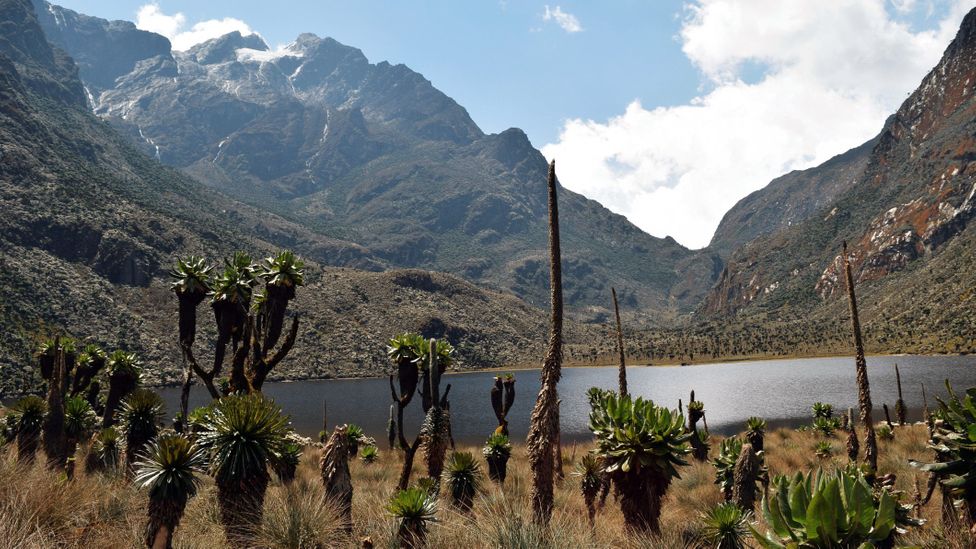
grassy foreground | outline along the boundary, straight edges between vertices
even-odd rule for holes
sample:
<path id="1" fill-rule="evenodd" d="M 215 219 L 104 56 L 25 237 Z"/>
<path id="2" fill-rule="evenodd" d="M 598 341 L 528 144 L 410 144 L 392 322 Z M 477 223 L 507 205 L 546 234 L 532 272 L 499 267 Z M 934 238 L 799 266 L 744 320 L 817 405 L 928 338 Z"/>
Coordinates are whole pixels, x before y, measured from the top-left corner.
<path id="1" fill-rule="evenodd" d="M 660 538 L 635 538 L 627 533 L 612 494 L 590 529 L 572 466 L 590 448 L 581 445 L 564 448 L 565 478 L 557 483 L 551 532 L 547 535 L 532 525 L 529 470 L 523 446 L 514 447 L 504 490 L 486 480 L 470 514 L 465 515 L 452 508 L 446 496 L 442 496 L 437 513 L 438 521 L 430 530 L 429 543 L 433 547 L 699 547 L 694 541 L 700 525 L 700 513 L 722 501 L 712 464 L 693 462 L 681 470 L 681 478 L 672 484 L 664 505 Z M 72 482 L 46 470 L 40 455 L 37 464 L 28 468 L 17 464 L 15 448 L 0 449 L 0 548 L 71 547 L 142 547 L 148 495 L 120 478 L 98 474 L 89 476 L 80 470 Z M 323 492 L 318 466 L 321 448 L 307 448 L 294 483 L 286 487 L 274 481 L 268 492 L 260 543 L 268 548 L 359 547 L 368 536 L 376 547 L 395 547 L 395 525 L 384 509 L 398 480 L 400 459 L 397 452 L 382 451 L 378 460 L 369 466 L 357 460 L 352 464 L 354 533 L 350 538 L 340 533 L 334 511 L 322 504 Z M 815 433 L 781 429 L 766 434 L 766 460 L 772 475 L 844 465 L 847 461 L 841 436 L 830 438 L 836 454 L 827 460 L 815 457 L 814 446 L 823 438 Z M 930 458 L 924 425 L 896 427 L 894 441 L 879 440 L 879 470 L 897 475 L 896 487 L 911 496 L 916 479 L 924 493 L 927 475 L 909 467 L 908 458 Z M 174 547 L 217 549 L 227 547 L 219 520 L 215 486 L 208 477 L 198 495 L 191 500 L 174 539 Z M 944 538 L 939 520 L 940 498 L 938 490 L 921 514 L 930 522 L 898 539 L 900 545 L 940 548 L 969 546 L 962 540 Z M 712 437 L 712 455 L 717 451 L 719 437 Z M 481 448 L 463 448 L 479 456 Z"/>

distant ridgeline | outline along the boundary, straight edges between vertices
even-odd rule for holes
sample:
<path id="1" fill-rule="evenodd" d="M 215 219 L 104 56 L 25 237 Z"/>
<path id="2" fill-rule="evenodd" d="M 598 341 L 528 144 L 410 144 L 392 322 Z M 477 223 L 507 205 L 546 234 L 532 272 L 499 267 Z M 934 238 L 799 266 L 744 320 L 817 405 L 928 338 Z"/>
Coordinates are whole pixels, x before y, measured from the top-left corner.
<path id="1" fill-rule="evenodd" d="M 150 382 L 176 382 L 179 376 L 175 302 L 164 277 L 177 255 L 195 254 L 215 259 L 245 248 L 262 257 L 287 247 L 306 259 L 308 287 L 293 308 L 307 319 L 280 377 L 371 375 L 384 372 L 383 345 L 393 333 L 411 331 L 449 339 L 459 351 L 459 368 L 539 363 L 547 296 L 545 160 L 519 129 L 486 136 L 461 106 L 404 65 L 372 64 L 357 49 L 306 33 L 281 50 L 270 50 L 257 35 L 229 34 L 176 53 L 164 37 L 34 0 L 0 0 L 0 201 L 0 284 L 0 389 L 21 391 L 38 381 L 29 367 L 31 350 L 41 337 L 62 333 L 136 351 L 155 367 Z M 593 201 L 561 188 L 564 288 L 569 313 L 567 359 L 578 362 L 602 361 L 612 352 L 610 287 L 620 295 L 628 353 L 635 360 L 691 362 L 711 357 L 844 351 L 847 341 L 837 265 L 841 241 L 849 240 L 869 352 L 972 352 L 976 277 L 974 254 L 974 107 L 971 82 L 976 82 L 976 17 L 970 13 L 940 62 L 874 139 L 815 168 L 784 175 L 739 203 L 725 216 L 708 249 L 694 251 L 646 234 Z"/>

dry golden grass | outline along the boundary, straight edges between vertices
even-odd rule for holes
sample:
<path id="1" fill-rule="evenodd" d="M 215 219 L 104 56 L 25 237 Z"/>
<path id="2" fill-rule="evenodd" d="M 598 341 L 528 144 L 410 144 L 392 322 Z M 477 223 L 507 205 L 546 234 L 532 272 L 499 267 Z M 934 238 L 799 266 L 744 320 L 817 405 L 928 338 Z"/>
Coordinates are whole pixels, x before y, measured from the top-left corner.
<path id="1" fill-rule="evenodd" d="M 437 523 L 431 528 L 429 540 L 431 547 L 560 547 L 587 548 L 688 547 L 699 526 L 699 513 L 722 501 L 710 463 L 691 463 L 671 486 L 662 514 L 660 538 L 628 536 L 612 495 L 591 530 L 570 462 L 588 449 L 583 446 L 565 448 L 567 477 L 558 483 L 552 527 L 547 535 L 531 523 L 530 480 L 524 447 L 515 447 L 504 490 L 486 480 L 472 512 L 464 515 L 451 507 L 446 496 L 441 498 Z M 0 452 L 0 548 L 71 547 L 140 547 L 146 509 L 146 494 L 117 478 L 80 473 L 70 482 L 46 470 L 40 463 L 28 469 L 17 465 L 12 447 Z M 318 471 L 319 448 L 308 448 L 291 487 L 274 482 L 268 492 L 260 544 L 269 547 L 360 547 L 362 538 L 369 537 L 377 548 L 395 547 L 395 525 L 384 509 L 399 476 L 400 460 L 397 452 L 382 451 L 378 460 L 369 466 L 357 460 L 352 464 L 354 529 L 351 539 L 337 532 L 335 511 L 321 503 L 323 492 Z M 836 452 L 831 459 L 819 460 L 812 450 L 821 437 L 813 432 L 778 430 L 767 434 L 767 462 L 772 475 L 846 464 L 844 440 L 840 435 L 832 439 Z M 199 494 L 191 500 L 173 543 L 180 548 L 218 549 L 227 547 L 219 521 L 215 487 L 206 479 Z M 894 441 L 880 441 L 880 469 L 897 474 L 897 488 L 911 496 L 916 476 L 924 491 L 926 476 L 908 466 L 908 458 L 929 459 L 924 426 L 897 427 Z M 940 499 L 937 493 L 922 514 L 930 523 L 904 537 L 901 541 L 924 547 L 965 547 L 963 540 L 943 539 L 939 522 Z M 419 458 L 414 476 L 422 474 Z M 713 450 L 718 448 L 718 439 L 712 441 Z M 464 448 L 477 454 L 480 448 Z"/>

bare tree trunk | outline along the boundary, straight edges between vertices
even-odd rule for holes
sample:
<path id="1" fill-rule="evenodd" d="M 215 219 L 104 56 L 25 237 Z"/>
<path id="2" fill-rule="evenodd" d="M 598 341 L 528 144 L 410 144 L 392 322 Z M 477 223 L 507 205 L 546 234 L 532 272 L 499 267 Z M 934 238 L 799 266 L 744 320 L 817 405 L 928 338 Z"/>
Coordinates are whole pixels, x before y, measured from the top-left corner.
<path id="1" fill-rule="evenodd" d="M 345 425 L 336 428 L 325 446 L 321 460 L 321 474 L 326 497 L 329 501 L 338 506 L 341 516 L 342 527 L 347 534 L 352 534 L 352 508 L 353 488 L 349 468 L 349 442 Z"/>
<path id="2" fill-rule="evenodd" d="M 556 432 L 555 435 L 556 445 L 554 455 L 554 466 L 555 478 L 559 480 L 564 479 L 563 460 L 561 440 L 561 427 L 560 423 L 561 399 L 557 401 L 557 405 Z"/>
<path id="3" fill-rule="evenodd" d="M 555 161 L 549 165 L 548 180 L 549 240 L 550 256 L 551 316 L 550 335 L 541 375 L 541 388 L 531 415 L 527 443 L 528 456 L 532 475 L 532 491 L 533 517 L 536 523 L 547 527 L 551 518 L 553 503 L 553 448 L 558 419 L 558 394 L 557 385 L 561 375 L 563 309 L 561 275 L 561 260 L 555 168 Z"/>
<path id="4" fill-rule="evenodd" d="M 853 415 L 853 411 L 850 407 L 847 412 L 848 422 L 847 454 L 852 463 L 856 463 L 859 451 L 859 442 L 857 436 L 854 417 Z"/>
<path id="5" fill-rule="evenodd" d="M 751 444 L 745 443 L 742 447 L 740 454 L 734 468 L 732 494 L 732 501 L 742 509 L 748 511 L 754 511 L 757 496 L 756 485 L 760 470 L 760 462 Z"/>
<path id="6" fill-rule="evenodd" d="M 619 358 L 618 379 L 619 392 L 620 396 L 624 396 L 628 395 L 626 370 L 625 353 L 622 334 L 622 329 L 617 296 L 615 288 L 611 288 L 616 322 L 616 332 Z"/>
<path id="7" fill-rule="evenodd" d="M 47 457 L 48 468 L 59 471 L 64 469 L 67 461 L 64 404 L 66 368 L 64 351 L 61 347 L 60 338 L 55 338 L 55 358 L 53 371 L 49 382 L 47 399 L 48 411 L 44 420 L 42 434 L 42 445 Z"/>
<path id="8" fill-rule="evenodd" d="M 846 242 L 843 244 L 843 260 L 850 307 L 858 391 L 858 399 L 860 411 L 860 420 L 866 432 L 865 439 L 865 463 L 869 469 L 869 473 L 872 483 L 877 470 L 877 447 L 876 436 L 872 414 L 872 405 L 861 331 L 853 278 Z"/>
<path id="9" fill-rule="evenodd" d="M 907 411 L 905 403 L 903 399 L 901 379 L 900 376 L 900 371 L 897 364 L 895 364 L 896 381 L 898 393 L 898 400 L 896 401 L 895 408 L 897 418 L 900 425 L 904 426 L 907 422 Z"/>

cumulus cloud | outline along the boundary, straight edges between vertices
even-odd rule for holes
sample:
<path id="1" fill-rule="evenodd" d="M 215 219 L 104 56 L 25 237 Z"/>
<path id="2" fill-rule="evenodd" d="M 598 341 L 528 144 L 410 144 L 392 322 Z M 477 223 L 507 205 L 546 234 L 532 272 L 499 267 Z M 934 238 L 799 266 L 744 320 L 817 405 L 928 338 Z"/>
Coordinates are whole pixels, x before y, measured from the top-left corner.
<path id="1" fill-rule="evenodd" d="M 178 12 L 172 15 L 165 14 L 157 4 L 145 4 L 138 9 L 136 17 L 136 24 L 137 28 L 166 36 L 170 41 L 174 50 L 179 51 L 184 51 L 199 43 L 227 34 L 236 30 L 243 35 L 255 34 L 248 24 L 239 19 L 233 18 L 213 19 L 196 22 L 188 29 L 185 14 Z"/>
<path id="2" fill-rule="evenodd" d="M 634 100 L 621 114 L 606 121 L 574 119 L 565 122 L 557 142 L 544 146 L 543 154 L 556 159 L 563 185 L 597 200 L 655 236 L 670 235 L 686 246 L 699 249 L 708 243 L 723 214 L 740 199 L 787 171 L 814 166 L 871 138 L 940 57 L 973 0 L 956 0 L 934 28 L 915 32 L 888 13 L 884 0 L 837 0 L 833 2 L 810 2 L 806 0 L 699 0 L 688 7 L 679 36 L 684 54 L 703 74 L 703 92 L 684 106 L 649 108 Z M 746 70 L 759 66 L 764 70 L 757 82 L 745 82 Z"/>
<path id="3" fill-rule="evenodd" d="M 574 33 L 582 31 L 583 27 L 577 17 L 570 13 L 563 11 L 558 5 L 551 9 L 549 5 L 545 5 L 544 12 L 542 17 L 544 21 L 552 21 L 565 31 L 569 33 Z"/>

